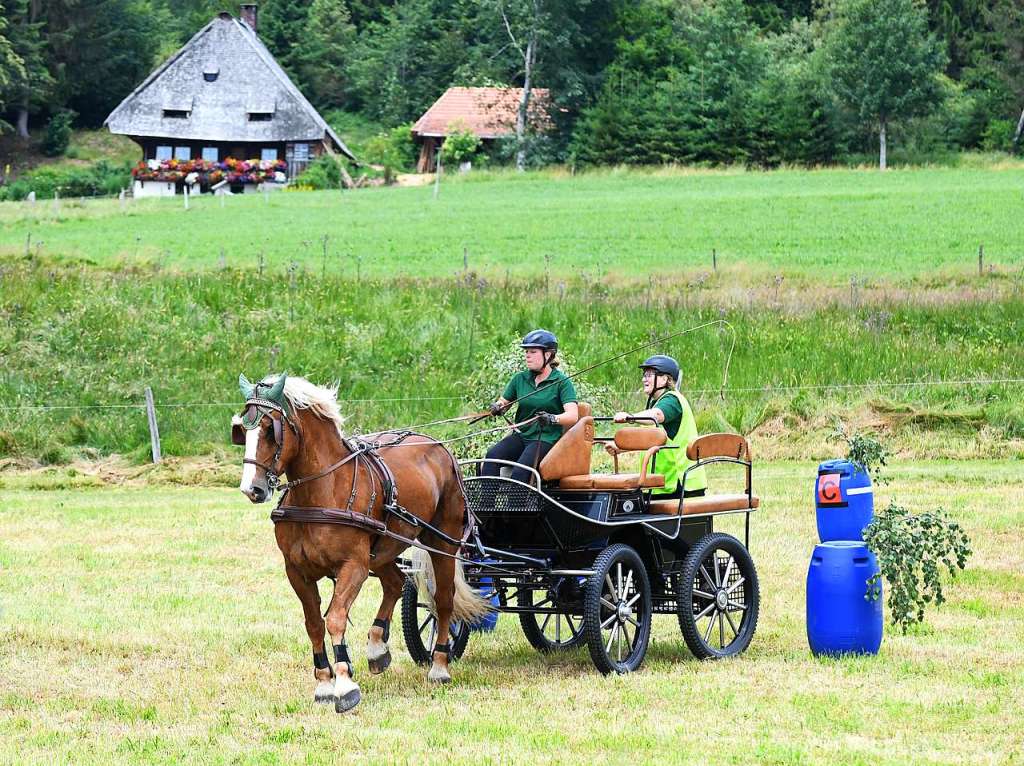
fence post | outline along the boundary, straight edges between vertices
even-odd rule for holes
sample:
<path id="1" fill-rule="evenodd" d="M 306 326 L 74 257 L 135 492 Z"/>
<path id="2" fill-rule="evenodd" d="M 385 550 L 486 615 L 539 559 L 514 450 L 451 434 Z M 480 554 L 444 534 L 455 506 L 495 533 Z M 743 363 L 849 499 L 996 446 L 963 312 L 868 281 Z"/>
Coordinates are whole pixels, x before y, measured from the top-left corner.
<path id="1" fill-rule="evenodd" d="M 983 245 L 979 245 L 978 252 L 978 271 L 979 277 L 983 276 Z"/>
<path id="2" fill-rule="evenodd" d="M 161 454 L 160 441 L 155 409 L 153 396 L 151 388 L 147 386 L 145 389 L 145 393 L 147 416 L 151 439 L 151 450 L 153 463 L 160 463 L 162 458 Z"/>

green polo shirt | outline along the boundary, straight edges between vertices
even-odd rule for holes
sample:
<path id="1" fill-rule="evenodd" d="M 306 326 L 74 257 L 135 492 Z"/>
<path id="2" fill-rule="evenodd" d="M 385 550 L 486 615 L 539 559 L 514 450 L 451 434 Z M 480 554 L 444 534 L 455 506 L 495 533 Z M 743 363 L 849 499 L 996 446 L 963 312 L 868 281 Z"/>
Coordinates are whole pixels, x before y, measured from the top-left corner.
<path id="1" fill-rule="evenodd" d="M 682 420 L 683 410 L 677 397 L 665 394 L 661 396 L 659 400 L 655 403 L 653 408 L 661 411 L 665 417 L 662 425 L 669 439 L 674 439 L 679 429 Z"/>
<path id="2" fill-rule="evenodd" d="M 570 379 L 559 370 L 555 369 L 539 386 L 535 385 L 534 374 L 527 370 L 517 373 L 509 382 L 502 395 L 505 400 L 517 402 L 516 422 L 523 422 L 541 411 L 561 415 L 564 411 L 564 404 L 578 402 L 576 391 Z M 547 425 L 534 422 L 519 429 L 524 440 L 540 440 L 553 445 L 563 434 L 561 426 L 554 424 Z"/>

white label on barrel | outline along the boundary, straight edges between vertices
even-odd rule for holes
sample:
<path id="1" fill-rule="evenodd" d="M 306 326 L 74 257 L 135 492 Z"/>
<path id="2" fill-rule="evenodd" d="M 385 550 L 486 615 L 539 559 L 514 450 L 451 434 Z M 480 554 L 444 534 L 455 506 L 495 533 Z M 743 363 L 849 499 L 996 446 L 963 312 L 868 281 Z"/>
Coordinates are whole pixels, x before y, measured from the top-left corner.
<path id="1" fill-rule="evenodd" d="M 872 486 L 865 486 L 867 487 L 849 488 L 847 490 L 847 495 L 872 494 Z"/>

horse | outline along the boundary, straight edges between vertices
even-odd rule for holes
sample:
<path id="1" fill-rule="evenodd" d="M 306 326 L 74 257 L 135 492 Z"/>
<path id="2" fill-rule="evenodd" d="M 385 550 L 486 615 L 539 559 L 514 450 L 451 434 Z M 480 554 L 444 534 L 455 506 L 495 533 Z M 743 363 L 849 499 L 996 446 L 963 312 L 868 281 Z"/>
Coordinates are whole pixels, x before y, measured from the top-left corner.
<path id="1" fill-rule="evenodd" d="M 300 600 L 313 653 L 316 703 L 333 703 L 338 713 L 353 709 L 362 699 L 345 639 L 349 611 L 370 572 L 380 579 L 384 595 L 367 637 L 366 659 L 371 674 L 383 673 L 392 661 L 388 645 L 390 622 L 405 581 L 396 559 L 415 539 L 431 552 L 422 558 L 432 566 L 433 599 L 437 618 L 437 637 L 447 637 L 451 620 L 479 620 L 489 612 L 489 604 L 467 585 L 454 557 L 467 520 L 466 499 L 457 462 L 447 448 L 426 436 L 409 433 L 382 433 L 372 446 L 345 437 L 336 391 L 284 373 L 252 384 L 241 374 L 238 381 L 247 404 L 232 420 L 232 441 L 246 446 L 239 489 L 256 505 L 270 500 L 280 476 L 286 474 L 289 480 L 273 517 L 277 544 L 283 556 L 288 580 Z M 433 648 L 428 680 L 439 683 L 450 682 L 449 645 L 439 641 Z M 332 577 L 336 583 L 326 614 L 322 616 L 318 580 Z M 329 663 L 324 642 L 326 629 L 333 641 L 334 663 Z M 395 494 L 386 490 L 392 482 Z"/>

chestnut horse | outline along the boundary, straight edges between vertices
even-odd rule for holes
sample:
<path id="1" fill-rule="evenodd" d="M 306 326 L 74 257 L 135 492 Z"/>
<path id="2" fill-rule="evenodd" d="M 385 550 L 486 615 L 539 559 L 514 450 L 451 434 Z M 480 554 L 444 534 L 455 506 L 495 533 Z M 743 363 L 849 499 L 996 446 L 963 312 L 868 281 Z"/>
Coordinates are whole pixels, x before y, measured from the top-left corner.
<path id="1" fill-rule="evenodd" d="M 300 509 L 291 516 L 275 511 L 275 533 L 290 583 L 301 602 L 314 659 L 315 701 L 335 704 L 338 713 L 354 707 L 361 700 L 345 638 L 351 608 L 370 571 L 380 579 L 384 596 L 368 634 L 367 657 L 370 673 L 382 673 L 392 661 L 387 643 L 391 618 L 405 579 L 395 560 L 409 544 L 388 534 L 418 540 L 433 549 L 429 557 L 432 564 L 438 637 L 448 636 L 450 620 L 476 620 L 487 614 L 488 604 L 465 583 L 453 557 L 458 546 L 430 531 L 404 521 L 386 508 L 385 478 L 344 434 L 335 391 L 286 374 L 251 384 L 241 375 L 239 381 L 246 403 L 243 415 L 233 419 L 233 441 L 246 445 L 240 489 L 255 504 L 270 500 L 279 475 L 286 474 L 290 483 L 284 508 Z M 393 478 L 399 506 L 452 539 L 461 539 L 467 510 L 457 462 L 444 446 L 422 435 L 386 435 L 376 451 Z M 436 644 L 427 678 L 436 682 L 449 682 L 448 644 Z M 297 515 L 322 513 L 327 508 L 362 523 L 326 523 L 293 519 Z M 326 613 L 322 618 L 318 580 L 333 577 L 336 585 Z M 332 667 L 325 649 L 325 628 L 333 640 L 334 662 Z"/>

